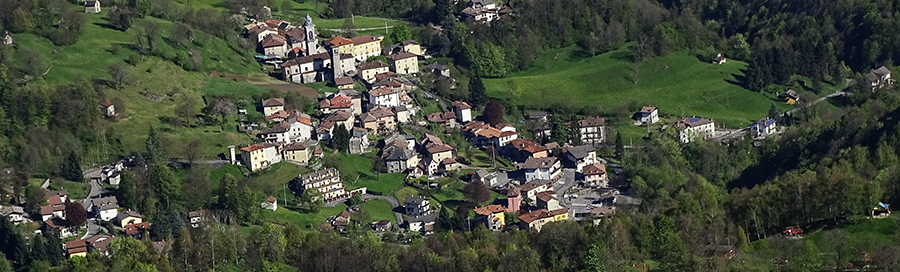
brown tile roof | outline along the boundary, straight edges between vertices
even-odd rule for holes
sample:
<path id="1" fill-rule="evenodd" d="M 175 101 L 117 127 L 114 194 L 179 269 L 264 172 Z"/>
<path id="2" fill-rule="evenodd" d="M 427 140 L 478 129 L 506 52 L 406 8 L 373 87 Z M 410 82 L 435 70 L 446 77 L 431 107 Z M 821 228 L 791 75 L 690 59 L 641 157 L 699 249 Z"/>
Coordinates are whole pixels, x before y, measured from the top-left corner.
<path id="1" fill-rule="evenodd" d="M 370 115 L 374 117 L 379 119 L 387 117 L 391 117 L 395 116 L 394 112 L 391 111 L 387 109 L 380 107 L 378 107 L 368 112 Z"/>
<path id="2" fill-rule="evenodd" d="M 267 202 L 271 203 L 275 203 L 277 200 L 278 199 L 273 196 L 269 196 L 267 199 Z"/>
<path id="3" fill-rule="evenodd" d="M 297 40 L 305 40 L 306 37 L 305 32 L 306 34 L 305 30 L 301 27 L 298 27 L 294 28 L 284 32 L 284 36 L 285 35 Z"/>
<path id="4" fill-rule="evenodd" d="M 441 163 L 444 165 L 450 165 L 458 163 L 457 161 L 451 158 L 445 158 Z"/>
<path id="5" fill-rule="evenodd" d="M 500 205 L 489 205 L 487 206 L 482 207 L 478 208 L 475 208 L 474 211 L 476 214 L 483 215 L 488 215 L 492 214 L 505 212 L 505 208 L 504 208 Z"/>
<path id="6" fill-rule="evenodd" d="M 324 118 L 324 120 L 329 121 L 337 122 L 341 122 L 346 121 L 352 118 L 352 113 L 351 113 L 344 111 L 336 111 L 331 113 Z"/>
<path id="7" fill-rule="evenodd" d="M 354 42 L 353 40 L 349 39 L 339 36 L 335 37 L 327 42 L 333 46 L 341 46 L 349 44 L 353 44 Z"/>
<path id="8" fill-rule="evenodd" d="M 527 192 L 536 188 L 547 185 L 551 181 L 547 180 L 533 180 L 529 182 L 528 182 L 517 188 L 516 189 L 517 191 L 522 192 Z"/>
<path id="9" fill-rule="evenodd" d="M 48 204 L 51 206 L 63 205 L 64 203 L 62 200 L 61 196 L 57 195 L 53 195 L 53 196 L 48 197 Z"/>
<path id="10" fill-rule="evenodd" d="M 454 148 L 449 145 L 445 144 L 436 144 L 431 147 L 427 148 L 428 153 L 433 154 L 448 152 L 452 151 L 453 149 Z"/>
<path id="11" fill-rule="evenodd" d="M 267 107 L 284 106 L 284 99 L 282 98 L 271 98 L 262 101 L 262 105 L 263 107 Z"/>
<path id="12" fill-rule="evenodd" d="M 339 86 L 344 85 L 353 85 L 354 83 L 354 81 L 352 77 L 346 76 L 344 77 L 340 77 L 335 79 L 335 84 Z"/>
<path id="13" fill-rule="evenodd" d="M 351 217 L 351 213 L 350 212 L 345 210 L 338 214 L 340 215 L 337 216 L 347 218 L 349 219 Z"/>
<path id="14" fill-rule="evenodd" d="M 86 247 L 86 245 L 85 241 L 79 238 L 73 241 L 71 241 L 65 242 L 65 246 L 68 250 L 69 249 L 81 247 Z"/>
<path id="15" fill-rule="evenodd" d="M 383 88 L 379 88 L 369 91 L 369 94 L 376 97 L 398 93 L 399 91 L 396 90 L 391 88 L 385 87 L 381 87 Z"/>
<path id="16" fill-rule="evenodd" d="M 251 152 L 270 147 L 277 146 L 277 144 L 273 143 L 261 143 L 259 144 L 255 144 L 245 147 L 241 148 L 240 150 L 248 152 Z"/>
<path id="17" fill-rule="evenodd" d="M 514 131 L 503 131 L 500 133 L 500 137 L 505 137 L 514 135 L 518 134 Z"/>
<path id="18" fill-rule="evenodd" d="M 328 101 L 327 106 L 322 108 L 337 109 L 342 109 L 351 108 L 353 105 L 352 98 L 348 96 L 342 94 L 338 94 L 330 99 L 325 98 L 325 101 Z M 350 83 L 352 85 L 352 78 Z"/>
<path id="19" fill-rule="evenodd" d="M 418 56 L 416 55 L 411 53 L 405 52 L 399 52 L 390 55 L 386 57 L 387 59 L 395 61 L 400 60 L 411 58 L 415 58 Z"/>
<path id="20" fill-rule="evenodd" d="M 387 78 L 393 78 L 398 76 L 396 73 L 388 71 L 388 72 L 379 73 L 375 75 L 376 80 L 380 81 Z"/>
<path id="21" fill-rule="evenodd" d="M 203 214 L 202 213 L 201 211 L 191 211 L 193 212 L 189 212 L 189 217 L 199 217 Z"/>
<path id="22" fill-rule="evenodd" d="M 516 149 L 522 151 L 528 152 L 532 154 L 547 151 L 548 149 L 540 146 L 534 143 L 530 140 L 526 138 L 518 138 L 509 142 L 507 145 L 511 146 Z"/>
<path id="23" fill-rule="evenodd" d="M 539 209 L 526 214 L 519 215 L 519 219 L 529 224 L 535 221 L 540 219 L 552 217 L 553 215 L 551 212 L 545 209 Z"/>
<path id="24" fill-rule="evenodd" d="M 261 45 L 263 48 L 270 47 L 281 46 L 285 45 L 286 41 L 284 38 L 277 35 L 269 34 L 262 40 Z"/>
<path id="25" fill-rule="evenodd" d="M 101 106 L 104 106 L 102 107 L 107 108 L 113 105 L 112 102 L 108 101 L 103 101 L 102 103 L 101 101 Z"/>
<path id="26" fill-rule="evenodd" d="M 596 117 L 587 117 L 578 121 L 578 125 L 581 127 L 593 127 L 602 126 L 606 123 L 604 118 Z"/>
<path id="27" fill-rule="evenodd" d="M 374 60 L 376 61 L 372 61 L 364 63 L 359 65 L 359 70 L 364 70 L 380 68 L 385 68 L 389 67 L 389 65 L 379 60 Z"/>
<path id="28" fill-rule="evenodd" d="M 286 151 L 306 150 L 309 146 L 306 144 L 302 142 L 295 142 L 284 146 L 283 150 Z"/>
<path id="29" fill-rule="evenodd" d="M 453 103 L 452 101 L 452 106 L 463 110 L 466 109 L 471 109 L 471 106 L 465 102 L 461 101 L 454 101 Z"/>
<path id="30" fill-rule="evenodd" d="M 550 168 L 559 161 L 556 157 L 545 157 L 543 158 L 528 158 L 523 165 L 523 169 L 541 169 Z"/>
<path id="31" fill-rule="evenodd" d="M 553 216 L 558 215 L 566 213 L 568 213 L 569 209 L 570 208 L 564 207 L 559 209 L 551 211 L 550 211 Z"/>
<path id="32" fill-rule="evenodd" d="M 606 169 L 605 164 L 599 163 L 594 163 L 596 164 L 591 164 L 584 167 L 583 169 L 583 173 L 585 176 L 596 175 L 601 175 L 606 174 Z"/>
<path id="33" fill-rule="evenodd" d="M 658 109 L 654 106 L 648 106 L 646 107 L 642 107 L 641 111 L 639 112 L 646 113 L 650 113 L 655 110 Z"/>
<path id="34" fill-rule="evenodd" d="M 539 199 L 545 202 L 549 202 L 551 200 L 556 198 L 556 192 L 554 191 L 542 191 L 544 192 L 537 193 L 536 196 Z"/>
<path id="35" fill-rule="evenodd" d="M 367 35 L 363 35 L 361 36 L 355 37 L 350 39 L 354 45 L 359 45 L 371 42 L 379 41 L 375 36 Z"/>
<path id="36" fill-rule="evenodd" d="M 126 234 L 131 235 L 136 234 L 142 230 L 145 230 L 149 228 L 150 224 L 149 222 L 143 222 L 141 223 L 133 224 L 129 224 L 125 226 L 126 232 Z"/>

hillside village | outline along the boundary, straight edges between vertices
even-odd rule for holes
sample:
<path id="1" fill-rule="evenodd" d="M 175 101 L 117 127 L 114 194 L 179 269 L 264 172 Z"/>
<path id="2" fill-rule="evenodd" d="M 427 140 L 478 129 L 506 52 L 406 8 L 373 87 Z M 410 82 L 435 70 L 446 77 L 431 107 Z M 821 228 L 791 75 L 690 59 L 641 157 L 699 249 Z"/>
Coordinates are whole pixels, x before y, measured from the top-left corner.
<path id="1" fill-rule="evenodd" d="M 203 114 L 225 119 L 214 132 L 237 130 L 240 140 L 211 143 L 219 153 L 217 158 L 153 158 L 160 142 L 152 125 L 146 141 L 148 161 L 138 152 L 81 172 L 80 166 L 62 165 L 67 180 L 26 176 L 19 182 L 28 184 L 29 191 L 13 192 L 14 204 L 0 206 L 0 215 L 8 219 L 0 224 L 0 231 L 23 230 L 37 237 L 52 237 L 45 243 L 61 247 L 66 258 L 116 255 L 113 242 L 128 237 L 145 242 L 147 252 L 172 255 L 175 239 L 172 230 L 181 227 L 192 230 L 219 231 L 221 225 L 233 224 L 238 235 L 266 233 L 257 226 L 239 226 L 237 217 L 252 217 L 267 228 L 303 223 L 299 230 L 344 237 L 372 236 L 413 248 L 417 238 L 432 237 L 441 229 L 506 233 L 523 230 L 536 235 L 548 232 L 548 224 L 559 222 L 609 229 L 616 214 L 652 213 L 657 215 L 684 211 L 641 210 L 651 193 L 637 193 L 624 152 L 642 153 L 644 147 L 622 139 L 623 131 L 643 138 L 666 137 L 679 148 L 709 142 L 729 146 L 763 146 L 785 136 L 796 113 L 831 98 L 851 96 L 850 85 L 857 84 L 870 94 L 896 87 L 889 68 L 882 66 L 837 85 L 842 88 L 816 96 L 798 88 L 781 88 L 769 97 L 774 101 L 768 114 L 727 126 L 714 115 L 698 116 L 683 108 L 666 108 L 647 101 L 633 101 L 612 111 L 626 111 L 630 118 L 613 117 L 607 111 L 534 109 L 470 91 L 483 86 L 480 78 L 472 75 L 469 82 L 457 82 L 458 74 L 472 73 L 414 39 L 391 41 L 382 35 L 343 35 L 354 32 L 316 29 L 317 16 L 306 15 L 300 22 L 238 14 L 242 38 L 255 43 L 255 60 L 267 77 L 262 82 L 302 88 L 274 90 L 251 103 L 230 104 L 220 113 L 209 113 L 206 107 Z M 230 211 L 191 208 L 162 217 L 144 216 L 170 206 L 168 197 L 147 201 L 121 185 L 132 181 L 131 187 L 148 186 L 149 178 L 134 178 L 134 172 L 160 179 L 191 178 L 193 164 L 209 167 L 204 177 L 219 185 L 203 201 L 215 200 Z M 498 4 L 491 0 L 469 0 L 457 13 L 457 20 L 488 28 L 517 11 L 514 2 Z M 741 250 L 732 241 L 720 242 L 718 235 L 704 245 L 705 258 L 734 259 Z M 104 98 L 92 104 L 94 116 L 113 121 L 125 114 L 122 103 Z M 651 197 L 696 204 L 696 210 L 707 208 L 682 191 L 707 189 L 685 188 L 670 197 L 665 190 Z M 890 205 L 879 201 L 866 218 L 885 218 L 891 213 Z M 716 53 L 714 59 L 702 58 L 702 64 L 717 67 L 731 64 L 723 53 Z M 102 13 L 100 0 L 82 2 L 85 15 Z M 669 226 L 651 221 L 652 233 L 627 233 L 646 240 Z M 449 92 L 437 93 L 437 85 L 452 90 L 466 86 L 469 97 L 450 97 Z M 690 179 L 691 186 L 701 187 L 711 184 L 698 175 L 673 179 Z M 802 239 L 800 227 L 788 226 L 782 236 Z M 317 91 L 311 101 L 290 101 L 308 89 Z M 746 223 L 727 227 L 747 240 Z M 161 196 L 179 186 L 153 185 Z M 0 38 L 5 46 L 17 43 L 5 30 Z M 774 227 L 755 225 L 756 238 Z M 636 262 L 629 267 L 645 272 L 651 266 Z M 591 255 L 600 249 L 593 243 Z"/>

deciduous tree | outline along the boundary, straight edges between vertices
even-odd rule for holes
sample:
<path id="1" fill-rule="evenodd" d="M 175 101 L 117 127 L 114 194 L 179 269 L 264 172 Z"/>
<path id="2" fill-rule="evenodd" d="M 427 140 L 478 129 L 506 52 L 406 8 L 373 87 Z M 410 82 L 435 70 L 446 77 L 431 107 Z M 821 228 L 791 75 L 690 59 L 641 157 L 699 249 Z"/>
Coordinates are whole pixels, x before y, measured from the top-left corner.
<path id="1" fill-rule="evenodd" d="M 491 197 L 491 192 L 481 181 L 477 180 L 469 183 L 464 186 L 462 190 L 463 194 L 467 200 L 476 205 L 482 205 L 490 201 Z"/>
<path id="2" fill-rule="evenodd" d="M 66 219 L 67 223 L 71 226 L 82 226 L 86 223 L 87 217 L 87 212 L 83 206 L 79 203 L 75 203 L 68 201 L 65 205 L 65 211 Z"/>
<path id="3" fill-rule="evenodd" d="M 491 100 L 484 108 L 484 117 L 485 121 L 493 126 L 499 125 L 499 124 L 503 123 L 504 110 L 500 103 L 495 100 Z"/>

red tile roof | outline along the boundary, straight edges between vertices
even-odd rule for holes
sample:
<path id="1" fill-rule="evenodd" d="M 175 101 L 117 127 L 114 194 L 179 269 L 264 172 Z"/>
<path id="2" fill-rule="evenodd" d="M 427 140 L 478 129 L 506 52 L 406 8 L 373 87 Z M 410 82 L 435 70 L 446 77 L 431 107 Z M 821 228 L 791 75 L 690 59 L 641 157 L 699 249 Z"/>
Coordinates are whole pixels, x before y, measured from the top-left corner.
<path id="1" fill-rule="evenodd" d="M 596 164 L 591 164 L 584 167 L 583 169 L 583 173 L 585 176 L 596 175 L 601 175 L 606 174 L 606 169 L 605 164 L 599 163 L 594 163 Z"/>
<path id="2" fill-rule="evenodd" d="M 463 110 L 466 109 L 471 109 L 471 106 L 465 102 L 461 101 L 456 101 L 452 103 L 452 106 Z"/>
<path id="3" fill-rule="evenodd" d="M 133 224 L 129 224 L 125 226 L 126 232 L 126 234 L 131 235 L 139 233 L 141 230 L 145 230 L 149 228 L 150 224 L 149 222 L 143 222 L 141 223 Z"/>
<path id="4" fill-rule="evenodd" d="M 545 209 L 539 209 L 526 214 L 519 215 L 519 219 L 529 224 L 535 221 L 540 219 L 552 217 L 553 215 L 551 212 Z"/>
<path id="5" fill-rule="evenodd" d="M 286 42 L 284 38 L 278 35 L 269 34 L 262 40 L 261 45 L 263 48 L 270 47 L 281 46 L 285 45 L 285 41 Z"/>
<path id="6" fill-rule="evenodd" d="M 339 36 L 336 37 L 328 41 L 331 45 L 336 46 L 341 46 L 351 44 L 351 46 L 354 42 L 353 40 L 349 39 Z"/>
<path id="7" fill-rule="evenodd" d="M 490 205 L 488 206 L 481 207 L 479 208 L 475 208 L 474 211 L 476 214 L 483 215 L 488 215 L 492 214 L 505 212 L 505 208 L 504 208 L 500 205 Z"/>
<path id="8" fill-rule="evenodd" d="M 271 203 L 275 203 L 277 200 L 278 199 L 273 196 L 269 196 L 267 199 L 267 202 Z"/>

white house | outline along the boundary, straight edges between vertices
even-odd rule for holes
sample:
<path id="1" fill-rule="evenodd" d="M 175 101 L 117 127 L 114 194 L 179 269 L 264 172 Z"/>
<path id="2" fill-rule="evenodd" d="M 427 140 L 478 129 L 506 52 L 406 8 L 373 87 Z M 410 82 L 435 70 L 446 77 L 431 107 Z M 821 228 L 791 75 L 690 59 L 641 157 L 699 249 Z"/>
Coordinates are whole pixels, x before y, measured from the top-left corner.
<path id="1" fill-rule="evenodd" d="M 891 77 L 891 71 L 882 65 L 880 68 L 873 70 L 866 74 L 865 79 L 866 83 L 870 89 L 875 89 L 887 86 L 893 85 L 894 81 Z"/>
<path id="2" fill-rule="evenodd" d="M 408 218 L 409 225 L 408 225 L 410 232 L 422 232 L 426 234 L 432 233 L 434 231 L 434 227 L 436 216 L 435 214 L 431 214 L 433 215 L 417 216 Z"/>
<path id="3" fill-rule="evenodd" d="M 574 165 L 576 169 L 576 172 L 582 172 L 584 166 L 599 162 L 596 155 L 595 148 L 589 145 L 580 145 L 582 146 L 568 147 L 565 154 L 566 159 Z"/>
<path id="4" fill-rule="evenodd" d="M 269 196 L 266 201 L 265 201 L 261 203 L 261 207 L 268 210 L 275 211 L 277 210 L 277 198 L 276 198 L 273 196 Z"/>
<path id="5" fill-rule="evenodd" d="M 382 87 L 369 91 L 367 94 L 370 103 L 375 105 L 390 108 L 402 105 L 400 104 L 400 91 L 389 87 Z"/>
<path id="6" fill-rule="evenodd" d="M 408 197 L 404 202 L 405 209 L 407 216 L 418 216 L 426 214 L 429 212 L 430 205 L 430 201 L 428 199 L 420 197 Z"/>
<path id="7" fill-rule="evenodd" d="M 695 117 L 683 117 L 676 122 L 673 126 L 678 130 L 679 140 L 683 143 L 688 143 L 698 139 L 704 140 L 715 136 L 715 128 L 714 121 L 710 119 Z"/>
<path id="8" fill-rule="evenodd" d="M 116 197 L 112 196 L 113 197 L 106 197 L 91 199 L 89 205 L 90 209 L 100 220 L 107 221 L 114 219 L 118 214 L 118 208 L 117 201 Z"/>
<path id="9" fill-rule="evenodd" d="M 648 123 L 652 124 L 655 123 L 659 121 L 658 111 L 657 107 L 653 106 L 649 106 L 647 107 L 643 107 L 639 113 L 637 115 L 637 121 L 644 123 Z"/>
<path id="10" fill-rule="evenodd" d="M 189 212 L 189 217 L 190 223 L 192 228 L 197 228 L 202 221 L 202 212 L 200 211 L 191 211 L 193 212 Z"/>
<path id="11" fill-rule="evenodd" d="M 556 157 L 545 157 L 543 158 L 530 158 L 525 161 L 522 168 L 525 172 L 526 181 L 539 180 L 555 180 L 561 175 L 561 163 Z"/>
<path id="12" fill-rule="evenodd" d="M 583 119 L 582 119 L 577 122 L 583 143 L 591 145 L 603 143 L 606 137 L 604 129 L 605 123 L 605 119 L 598 117 L 588 117 Z"/>
<path id="13" fill-rule="evenodd" d="M 302 142 L 311 139 L 313 130 L 312 123 L 312 118 L 308 115 L 295 110 L 285 120 L 280 123 L 275 125 L 271 128 L 260 131 L 258 135 L 260 138 L 264 139 L 266 143 L 285 143 Z"/>
<path id="14" fill-rule="evenodd" d="M 264 115 L 269 116 L 277 112 L 285 110 L 284 109 L 284 99 L 282 98 L 270 98 L 272 99 L 268 99 L 261 101 L 262 106 Z"/>
<path id="15" fill-rule="evenodd" d="M 461 123 L 466 123 L 472 121 L 471 112 L 471 106 L 465 102 L 461 101 L 456 101 L 452 103 L 453 109 L 458 121 Z"/>
<path id="16" fill-rule="evenodd" d="M 13 224 L 18 224 L 22 222 L 27 222 L 28 218 L 28 215 L 21 206 L 2 206 L 0 209 L 0 216 L 6 217 L 9 221 L 15 223 Z"/>
<path id="17" fill-rule="evenodd" d="M 241 148 L 241 158 L 245 166 L 252 172 L 262 169 L 267 168 L 271 165 L 282 161 L 282 157 L 277 148 L 280 145 L 273 143 L 263 143 L 259 144 L 256 144 Z"/>
<path id="18" fill-rule="evenodd" d="M 757 121 L 750 125 L 749 129 L 752 137 L 756 138 L 765 137 L 776 132 L 776 121 L 768 117 Z"/>

